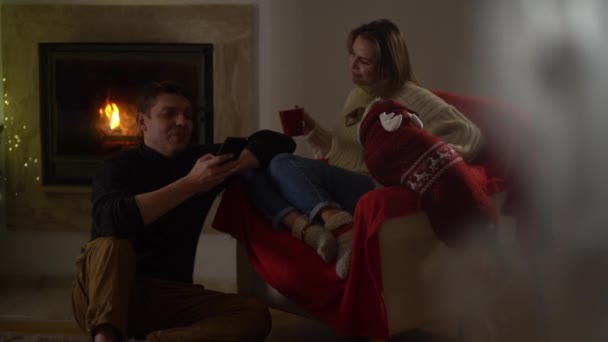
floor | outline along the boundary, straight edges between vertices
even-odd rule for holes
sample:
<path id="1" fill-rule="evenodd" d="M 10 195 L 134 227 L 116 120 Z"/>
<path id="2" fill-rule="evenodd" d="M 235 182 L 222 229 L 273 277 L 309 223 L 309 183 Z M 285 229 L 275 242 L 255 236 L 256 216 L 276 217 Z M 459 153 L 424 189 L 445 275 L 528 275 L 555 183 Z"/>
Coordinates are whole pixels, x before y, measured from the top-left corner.
<path id="1" fill-rule="evenodd" d="M 58 281 L 29 282 L 25 281 L 7 282 L 6 279 L 0 279 L 0 342 L 86 342 L 91 340 L 81 332 L 71 315 L 70 282 L 63 279 Z M 273 324 L 272 331 L 264 342 L 283 342 L 287 341 L 300 342 L 361 342 L 370 340 L 361 338 L 348 338 L 338 337 L 333 334 L 331 329 L 320 322 L 274 309 L 271 309 Z M 393 337 L 392 342 L 455 342 L 455 341 L 427 334 L 419 330 Z"/>
<path id="2" fill-rule="evenodd" d="M 0 288 L 0 341 L 23 342 L 40 341 L 75 342 L 88 341 L 71 318 L 70 299 L 69 287 L 55 288 L 27 288 L 12 287 L 8 288 Z M 357 339 L 341 338 L 334 336 L 330 328 L 316 321 L 271 309 L 273 320 L 273 329 L 266 342 L 289 341 L 360 341 Z"/>

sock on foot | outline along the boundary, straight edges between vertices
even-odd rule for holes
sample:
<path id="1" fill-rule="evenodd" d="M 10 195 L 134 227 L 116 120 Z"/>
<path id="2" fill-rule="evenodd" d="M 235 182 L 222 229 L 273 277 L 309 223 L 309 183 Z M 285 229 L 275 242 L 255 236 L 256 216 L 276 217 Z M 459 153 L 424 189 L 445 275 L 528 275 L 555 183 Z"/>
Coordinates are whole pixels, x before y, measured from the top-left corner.
<path id="1" fill-rule="evenodd" d="M 299 239 L 304 241 L 308 246 L 312 247 L 321 258 L 326 262 L 332 262 L 336 260 L 337 252 L 337 242 L 333 235 L 321 226 L 311 223 L 306 216 L 302 215 L 295 220 L 291 228 L 292 235 Z"/>
<path id="2" fill-rule="evenodd" d="M 341 279 L 345 279 L 347 277 L 350 270 L 352 251 L 353 237 L 354 233 L 352 227 L 352 223 L 350 223 L 351 229 L 343 233 L 337 237 L 337 257 L 335 269 L 337 274 Z"/>
<path id="3" fill-rule="evenodd" d="M 349 273 L 351 261 L 353 234 L 353 217 L 347 212 L 342 211 L 330 217 L 325 223 L 325 228 L 331 232 L 336 234 L 337 244 L 337 249 L 336 272 L 341 279 L 345 279 Z"/>

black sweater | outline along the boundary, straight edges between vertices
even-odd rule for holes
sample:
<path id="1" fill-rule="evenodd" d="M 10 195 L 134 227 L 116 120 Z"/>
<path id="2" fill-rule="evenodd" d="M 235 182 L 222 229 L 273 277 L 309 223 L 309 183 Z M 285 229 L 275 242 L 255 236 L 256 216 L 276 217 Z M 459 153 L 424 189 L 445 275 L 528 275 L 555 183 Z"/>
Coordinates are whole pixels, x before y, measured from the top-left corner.
<path id="1" fill-rule="evenodd" d="M 198 158 L 207 153 L 216 154 L 220 145 L 209 145 L 193 146 L 174 158 L 167 158 L 143 144 L 139 148 L 121 153 L 103 163 L 94 178 L 92 199 L 93 211 L 92 239 L 104 236 L 112 236 L 128 239 L 134 246 L 137 258 L 137 273 L 161 279 L 191 282 L 197 245 L 202 226 L 214 199 L 224 187 L 225 183 L 205 193 L 193 196 L 152 223 L 145 226 L 134 197 L 139 194 L 154 191 L 167 185 L 188 174 Z M 249 137 L 248 147 L 264 167 L 276 153 L 286 152 L 292 153 L 296 146 L 291 138 L 271 131 L 260 131 Z"/>

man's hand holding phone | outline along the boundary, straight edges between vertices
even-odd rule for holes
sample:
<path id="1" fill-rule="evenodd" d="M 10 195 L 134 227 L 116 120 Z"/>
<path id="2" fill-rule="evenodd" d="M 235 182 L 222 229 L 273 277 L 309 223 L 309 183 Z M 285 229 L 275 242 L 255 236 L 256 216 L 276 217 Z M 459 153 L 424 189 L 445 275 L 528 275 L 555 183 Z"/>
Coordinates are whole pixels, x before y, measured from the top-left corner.
<path id="1" fill-rule="evenodd" d="M 245 138 L 231 137 L 227 137 L 221 146 L 218 152 L 218 156 L 229 154 L 233 155 L 225 161 L 223 163 L 236 160 L 238 159 L 241 153 L 247 145 L 247 139 Z"/>
<path id="2" fill-rule="evenodd" d="M 222 183 L 225 179 L 233 174 L 237 171 L 237 162 L 234 161 L 234 157 L 230 154 L 226 154 L 215 156 L 211 154 L 207 154 L 199 158 L 187 176 L 192 187 L 196 189 L 197 192 L 205 192 Z"/>

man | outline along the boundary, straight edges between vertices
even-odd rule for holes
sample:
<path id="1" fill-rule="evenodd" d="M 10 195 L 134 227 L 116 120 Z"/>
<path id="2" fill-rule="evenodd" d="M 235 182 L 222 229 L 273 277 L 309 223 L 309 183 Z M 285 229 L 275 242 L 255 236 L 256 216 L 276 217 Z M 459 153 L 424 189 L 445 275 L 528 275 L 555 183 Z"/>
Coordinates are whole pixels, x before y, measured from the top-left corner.
<path id="1" fill-rule="evenodd" d="M 143 143 L 138 149 L 121 153 L 105 162 L 96 175 L 93 184 L 93 216 L 92 239 L 83 248 L 77 262 L 79 273 L 73 284 L 72 298 L 74 315 L 80 327 L 90 333 L 94 341 L 120 341 L 130 337 L 145 338 L 149 341 L 241 341 L 260 341 L 269 333 L 271 322 L 267 308 L 252 298 L 206 290 L 203 286 L 191 283 L 197 243 L 206 216 L 215 197 L 223 188 L 225 179 L 236 172 L 266 164 L 276 152 L 292 152 L 295 147 L 293 140 L 277 133 L 266 131 L 257 132 L 250 137 L 247 147 L 237 161 L 228 161 L 232 155 L 217 155 L 218 145 L 194 146 L 190 144 L 193 127 L 191 100 L 179 86 L 168 82 L 150 84 L 143 91 L 138 103 L 138 123 L 143 133 Z"/>

